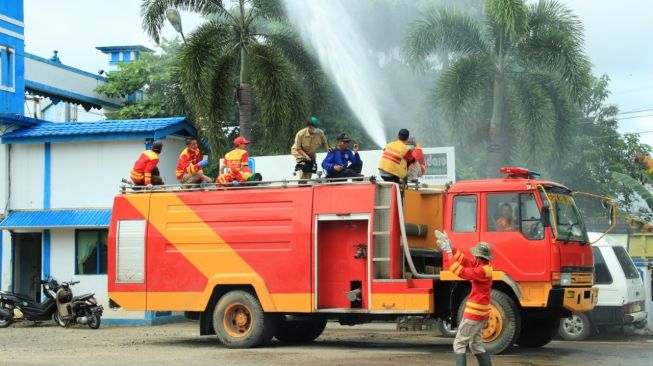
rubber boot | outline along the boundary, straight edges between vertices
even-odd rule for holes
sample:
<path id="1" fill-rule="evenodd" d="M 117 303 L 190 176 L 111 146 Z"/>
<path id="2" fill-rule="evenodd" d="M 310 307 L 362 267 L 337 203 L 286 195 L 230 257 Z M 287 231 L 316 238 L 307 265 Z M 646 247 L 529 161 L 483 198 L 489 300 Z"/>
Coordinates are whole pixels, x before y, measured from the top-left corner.
<path id="1" fill-rule="evenodd" d="M 456 366 L 466 366 L 466 354 L 464 353 L 456 353 Z"/>
<path id="2" fill-rule="evenodd" d="M 479 366 L 492 366 L 492 365 L 489 352 L 483 352 L 485 353 L 476 354 L 475 356 L 478 362 Z"/>

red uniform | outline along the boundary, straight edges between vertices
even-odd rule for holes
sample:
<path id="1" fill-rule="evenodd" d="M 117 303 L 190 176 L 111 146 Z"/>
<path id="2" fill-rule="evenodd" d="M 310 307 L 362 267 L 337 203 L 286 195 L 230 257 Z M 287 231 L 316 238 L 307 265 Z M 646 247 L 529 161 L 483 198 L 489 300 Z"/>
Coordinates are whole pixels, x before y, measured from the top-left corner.
<path id="1" fill-rule="evenodd" d="M 426 164 L 424 156 L 424 153 L 421 146 L 417 144 L 412 152 L 412 156 L 415 160 L 415 163 L 418 163 L 420 167 L 423 176 L 426 172 Z"/>
<path id="2" fill-rule="evenodd" d="M 181 180 L 185 174 L 193 174 L 202 171 L 202 167 L 197 165 L 201 160 L 200 150 L 196 148 L 185 148 L 180 155 L 178 160 L 178 164 L 176 170 L 176 179 Z"/>
<path id="3" fill-rule="evenodd" d="M 454 248 L 453 251 L 453 262 L 448 269 L 461 278 L 468 280 L 472 282 L 472 288 L 464 312 L 464 317 L 476 321 L 482 321 L 489 318 L 491 296 L 492 278 L 492 266 L 486 261 L 482 260 L 477 263 L 473 260 L 467 259 L 462 252 Z"/>
<path id="4" fill-rule="evenodd" d="M 135 163 L 131 171 L 130 176 L 132 180 L 135 184 L 141 184 L 148 185 L 152 184 L 152 171 L 156 168 L 159 161 L 159 157 L 157 153 L 151 150 L 146 150 L 140 155 L 138 159 Z"/>
<path id="5" fill-rule="evenodd" d="M 227 183 L 236 180 L 240 182 L 246 181 L 252 174 L 251 170 L 248 165 L 249 161 L 249 153 L 244 149 L 236 148 L 226 154 L 223 160 L 223 166 L 228 168 L 228 172 L 222 174 L 218 177 L 217 181 L 221 183 Z"/>

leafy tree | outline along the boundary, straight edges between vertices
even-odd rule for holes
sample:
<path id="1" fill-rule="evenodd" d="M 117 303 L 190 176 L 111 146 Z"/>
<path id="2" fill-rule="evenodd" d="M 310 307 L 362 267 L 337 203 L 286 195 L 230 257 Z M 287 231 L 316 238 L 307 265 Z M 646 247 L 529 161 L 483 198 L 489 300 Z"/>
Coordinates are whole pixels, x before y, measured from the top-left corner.
<path id="1" fill-rule="evenodd" d="M 430 10 L 414 23 L 405 40 L 404 52 L 415 67 L 422 70 L 432 70 L 434 62 L 441 63 L 451 57 L 451 63 L 437 82 L 435 89 L 436 98 L 449 124 L 453 137 L 467 145 L 484 145 L 487 157 L 484 165 L 487 177 L 496 176 L 501 164 L 516 160 L 534 163 L 559 158 L 569 146 L 575 106 L 579 104 L 588 87 L 589 63 L 582 50 L 583 39 L 581 23 L 571 11 L 556 1 L 544 0 L 528 6 L 521 0 L 488 0 L 485 4 L 485 18 L 482 22 L 454 8 L 438 8 Z"/>
<path id="2" fill-rule="evenodd" d="M 159 39 L 162 27 L 166 21 L 165 12 L 170 8 L 198 12 L 208 19 L 188 37 L 188 44 L 182 48 L 179 64 L 182 91 L 198 116 L 197 122 L 207 133 L 213 147 L 226 149 L 230 144 L 225 140 L 226 131 L 232 131 L 228 123 L 235 118 L 234 104 L 237 107 L 238 133 L 254 140 L 253 151 L 262 151 L 264 146 L 266 153 L 287 153 L 297 129 L 305 124 L 308 109 L 318 104 L 323 96 L 325 78 L 313 58 L 305 51 L 294 32 L 285 21 L 281 5 L 278 0 L 239 0 L 233 8 L 226 8 L 221 0 L 143 0 L 141 8 L 144 29 L 155 41 Z"/>
<path id="3" fill-rule="evenodd" d="M 160 45 L 162 51 L 158 54 L 143 53 L 140 60 L 118 65 L 118 72 L 108 75 L 108 83 L 97 88 L 97 91 L 111 97 L 129 98 L 124 106 L 111 115 L 110 118 L 121 119 L 151 118 L 158 117 L 183 116 L 188 114 L 189 109 L 183 97 L 176 73 L 175 58 L 180 46 L 179 39 L 168 41 L 164 39 Z"/>
<path id="4" fill-rule="evenodd" d="M 600 78 L 592 78 L 589 92 L 584 98 L 584 103 L 581 110 L 582 115 L 578 119 L 572 134 L 571 147 L 567 156 L 555 161 L 551 161 L 543 168 L 548 171 L 551 177 L 575 190 L 594 192 L 616 198 L 620 212 L 630 214 L 641 212 L 633 212 L 633 207 L 637 206 L 637 198 L 634 193 L 642 194 L 636 188 L 627 184 L 619 184 L 624 182 L 623 175 L 627 178 L 631 176 L 639 177 L 644 182 L 645 177 L 642 173 L 641 164 L 635 157 L 650 154 L 651 147 L 640 142 L 639 137 L 635 134 L 629 134 L 621 135 L 618 131 L 618 107 L 606 103 L 609 93 L 609 78 L 605 75 Z"/>

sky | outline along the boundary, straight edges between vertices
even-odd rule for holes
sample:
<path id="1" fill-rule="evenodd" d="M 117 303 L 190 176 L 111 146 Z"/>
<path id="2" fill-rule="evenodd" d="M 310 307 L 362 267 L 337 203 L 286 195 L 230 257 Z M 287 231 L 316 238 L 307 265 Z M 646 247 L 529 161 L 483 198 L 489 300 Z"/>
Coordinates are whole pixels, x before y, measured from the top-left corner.
<path id="1" fill-rule="evenodd" d="M 586 52 L 594 66 L 593 71 L 596 76 L 607 74 L 610 78 L 611 102 L 620 108 L 620 132 L 653 131 L 653 44 L 650 39 L 653 34 L 653 0 L 561 0 L 579 16 L 585 27 Z M 94 73 L 108 66 L 108 58 L 94 48 L 97 46 L 128 45 L 142 45 L 152 48 L 156 46 L 143 31 L 140 15 L 140 0 L 24 0 L 25 18 L 26 52 L 49 58 L 55 49 L 59 51 L 59 56 L 63 63 Z M 203 20 L 195 14 L 182 13 L 184 31 L 187 35 Z M 177 34 L 170 25 L 166 25 L 162 36 L 172 38 Z M 640 135 L 643 141 L 653 146 L 653 132 Z"/>

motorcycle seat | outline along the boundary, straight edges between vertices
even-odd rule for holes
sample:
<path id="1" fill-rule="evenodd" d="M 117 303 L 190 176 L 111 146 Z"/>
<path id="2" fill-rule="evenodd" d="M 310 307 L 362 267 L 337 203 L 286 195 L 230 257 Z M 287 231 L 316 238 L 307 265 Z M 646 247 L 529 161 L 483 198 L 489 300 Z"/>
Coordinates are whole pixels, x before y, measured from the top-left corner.
<path id="1" fill-rule="evenodd" d="M 94 296 L 94 293 L 89 293 L 78 296 L 74 296 L 72 300 L 73 301 L 82 301 L 90 298 Z"/>

